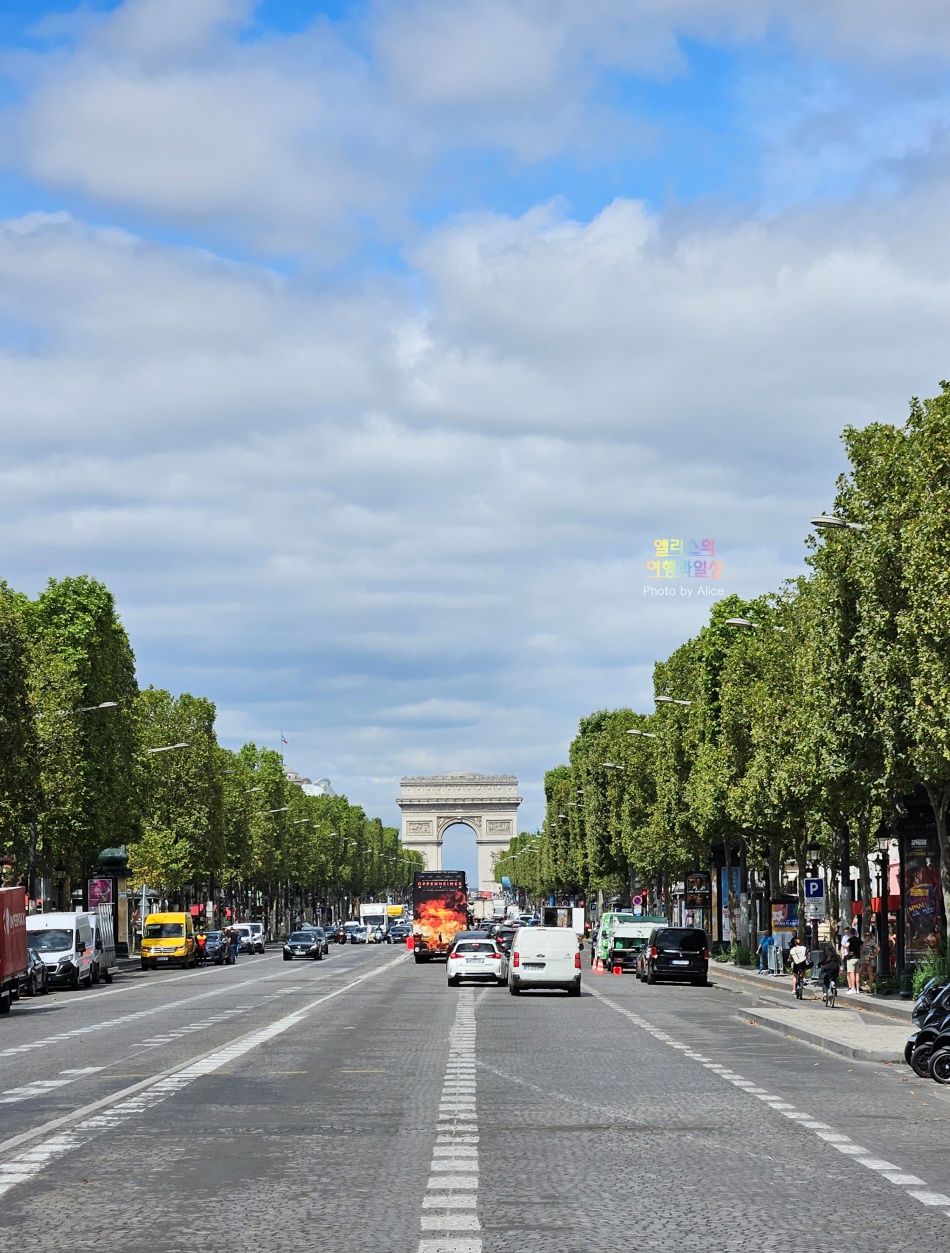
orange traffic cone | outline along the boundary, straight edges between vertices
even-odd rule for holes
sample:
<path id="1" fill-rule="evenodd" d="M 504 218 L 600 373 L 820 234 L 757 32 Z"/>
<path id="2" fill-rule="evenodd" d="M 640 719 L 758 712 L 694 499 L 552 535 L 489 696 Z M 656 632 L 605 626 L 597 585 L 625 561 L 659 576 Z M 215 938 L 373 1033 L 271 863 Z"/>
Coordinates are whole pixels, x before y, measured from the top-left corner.
<path id="1" fill-rule="evenodd" d="M 623 967 L 619 965 L 614 965 L 612 969 L 613 975 L 623 975 Z"/>
<path id="2" fill-rule="evenodd" d="M 604 964 L 602 959 L 598 958 L 595 963 L 594 968 L 594 974 L 605 974 Z"/>

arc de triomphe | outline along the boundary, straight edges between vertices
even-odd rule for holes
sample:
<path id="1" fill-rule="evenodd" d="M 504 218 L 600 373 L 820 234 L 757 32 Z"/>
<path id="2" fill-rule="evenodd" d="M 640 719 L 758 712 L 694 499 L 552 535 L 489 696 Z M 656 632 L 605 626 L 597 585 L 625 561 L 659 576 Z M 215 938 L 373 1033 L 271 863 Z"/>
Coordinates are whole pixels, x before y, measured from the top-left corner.
<path id="1" fill-rule="evenodd" d="M 428 870 L 442 870 L 442 838 L 446 829 L 457 823 L 468 825 L 475 833 L 477 847 L 479 891 L 498 891 L 493 874 L 493 855 L 504 851 L 517 832 L 517 811 L 522 799 L 517 793 L 517 777 L 509 775 L 486 775 L 461 772 L 425 777 L 409 777 L 401 779 L 401 790 L 397 801 L 402 813 L 402 843 L 404 848 L 421 852 Z"/>

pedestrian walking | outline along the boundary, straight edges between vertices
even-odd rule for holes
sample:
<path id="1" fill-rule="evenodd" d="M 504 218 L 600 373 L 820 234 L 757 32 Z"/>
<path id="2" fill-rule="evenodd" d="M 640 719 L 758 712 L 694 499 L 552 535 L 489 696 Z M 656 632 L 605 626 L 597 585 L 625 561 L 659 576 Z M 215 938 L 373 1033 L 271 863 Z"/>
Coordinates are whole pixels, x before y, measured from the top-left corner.
<path id="1" fill-rule="evenodd" d="M 235 927 L 230 927 L 227 934 L 228 942 L 228 958 L 229 964 L 235 964 L 238 956 L 240 944 L 240 935 Z"/>
<path id="2" fill-rule="evenodd" d="M 756 952 L 758 956 L 758 973 L 761 974 L 767 971 L 768 967 L 768 955 L 769 951 L 774 945 L 774 937 L 770 928 L 760 939 Z"/>

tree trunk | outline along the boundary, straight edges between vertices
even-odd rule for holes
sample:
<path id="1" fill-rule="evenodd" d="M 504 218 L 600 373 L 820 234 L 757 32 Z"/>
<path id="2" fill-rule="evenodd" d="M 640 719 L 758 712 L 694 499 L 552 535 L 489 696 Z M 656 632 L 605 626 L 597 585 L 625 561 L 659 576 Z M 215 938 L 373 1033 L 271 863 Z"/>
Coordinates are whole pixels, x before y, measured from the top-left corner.
<path id="1" fill-rule="evenodd" d="M 839 857 L 841 884 L 839 898 L 839 933 L 851 924 L 852 911 L 851 878 L 851 846 L 850 829 L 847 822 L 842 822 L 839 832 L 840 842 L 840 850 Z"/>
<path id="2" fill-rule="evenodd" d="M 862 935 L 866 936 L 871 922 L 871 885 L 869 859 L 869 847 L 872 809 L 868 804 L 859 812 L 857 824 L 857 846 L 861 895 L 863 907 L 862 920 Z M 885 886 L 883 891 L 886 898 L 889 889 Z"/>
<path id="3" fill-rule="evenodd" d="M 728 841 L 724 841 L 724 864 L 726 883 L 726 905 L 729 923 L 730 945 L 737 945 L 740 941 L 738 928 L 739 916 L 739 900 L 733 888 L 732 861 L 733 845 Z"/>
<path id="4" fill-rule="evenodd" d="M 807 863 L 805 827 L 803 823 L 797 823 L 793 829 L 793 846 L 797 869 L 798 919 L 798 936 L 803 939 L 805 934 L 805 906 L 804 881 L 807 869 Z"/>
<path id="5" fill-rule="evenodd" d="M 950 803 L 950 784 L 925 781 L 924 784 L 934 813 L 938 839 L 940 885 L 943 904 L 943 914 L 940 931 L 942 943 L 945 950 L 947 919 L 950 919 L 950 849 L 948 845 L 947 816 Z"/>

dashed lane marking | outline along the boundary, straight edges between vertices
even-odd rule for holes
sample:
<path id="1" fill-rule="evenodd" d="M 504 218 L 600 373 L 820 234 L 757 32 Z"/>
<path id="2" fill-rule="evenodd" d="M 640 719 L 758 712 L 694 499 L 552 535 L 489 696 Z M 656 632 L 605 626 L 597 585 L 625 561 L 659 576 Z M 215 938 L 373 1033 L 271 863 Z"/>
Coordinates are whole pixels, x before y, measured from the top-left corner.
<path id="1" fill-rule="evenodd" d="M 791 1103 L 756 1086 L 729 1068 L 696 1055 L 703 1067 L 810 1132 L 840 1153 L 875 1173 L 892 1184 L 905 1190 L 904 1194 L 929 1207 L 950 1206 L 950 1196 L 929 1189 L 925 1181 L 887 1161 L 873 1156 L 869 1150 L 853 1142 L 849 1136 L 834 1130 L 831 1126 L 795 1109 Z M 678 1050 L 689 1048 L 678 1043 L 668 1034 L 598 990 L 592 988 L 592 995 L 657 1039 Z M 950 1210 L 944 1210 L 945 1215 L 950 1217 Z"/>
<path id="2" fill-rule="evenodd" d="M 478 1162 L 478 1134 L 475 1093 L 475 1020 L 473 991 L 467 988 L 460 993 L 438 1113 L 438 1129 L 420 1223 L 422 1234 L 416 1253 L 482 1253 L 481 1236 L 471 1234 L 481 1230 L 477 1214 L 479 1169 Z"/>
<path id="3" fill-rule="evenodd" d="M 27 1084 L 0 1092 L 0 1104 L 12 1104 L 47 1095 L 60 1088 L 68 1085 L 80 1078 L 101 1071 L 104 1067 L 92 1066 L 93 1067 L 76 1068 L 60 1071 L 62 1078 L 43 1080 L 37 1080 Z"/>
<path id="4" fill-rule="evenodd" d="M 0 1196 L 16 1184 L 30 1180 L 51 1161 L 83 1145 L 96 1136 L 155 1106 L 202 1076 L 212 1073 L 298 1024 L 319 1007 L 388 971 L 407 958 L 401 955 L 358 976 L 342 987 L 326 993 L 290 1014 L 227 1045 L 191 1059 L 39 1126 L 23 1132 L 0 1143 L 0 1156 L 35 1141 L 41 1141 L 35 1146 L 0 1164 Z"/>

